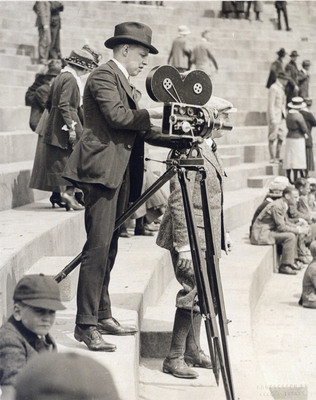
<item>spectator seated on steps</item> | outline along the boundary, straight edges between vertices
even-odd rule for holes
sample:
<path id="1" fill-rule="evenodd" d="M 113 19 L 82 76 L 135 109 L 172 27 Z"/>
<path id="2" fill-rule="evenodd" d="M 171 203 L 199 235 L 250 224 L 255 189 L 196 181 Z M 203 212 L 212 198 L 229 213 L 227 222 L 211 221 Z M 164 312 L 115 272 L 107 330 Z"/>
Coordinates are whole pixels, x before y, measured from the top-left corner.
<path id="1" fill-rule="evenodd" d="M 304 275 L 302 285 L 302 294 L 300 299 L 299 304 L 307 308 L 312 308 L 316 309 L 316 241 L 313 241 L 310 246 L 311 256 L 312 254 L 313 259 L 307 268 Z"/>
<path id="2" fill-rule="evenodd" d="M 312 213 L 315 213 L 316 211 L 316 178 L 312 177 L 310 177 L 306 179 L 309 182 L 310 186 L 310 192 L 308 195 L 308 204 Z"/>
<path id="3" fill-rule="evenodd" d="M 0 329 L 0 382 L 3 399 L 11 399 L 13 394 L 17 376 L 20 370 L 34 357 L 38 355 L 38 353 L 56 351 L 56 344 L 49 332 L 55 320 L 55 314 L 56 310 L 61 310 L 66 308 L 61 304 L 59 286 L 52 277 L 41 275 L 26 275 L 19 281 L 15 289 L 13 297 L 14 302 L 13 309 L 13 313 Z"/>
<path id="4" fill-rule="evenodd" d="M 269 203 L 261 212 L 257 217 L 253 225 L 250 240 L 253 245 L 263 245 L 276 244 L 282 246 L 282 251 L 280 263 L 279 272 L 284 274 L 293 275 L 297 275 L 297 270 L 301 269 L 301 265 L 296 261 L 297 257 L 297 249 L 298 239 L 301 235 L 305 235 L 308 231 L 308 226 L 302 223 L 296 224 L 290 222 L 287 213 L 289 206 L 297 202 L 298 194 L 297 190 L 292 186 L 287 186 L 282 193 L 282 197 Z"/>
<path id="5" fill-rule="evenodd" d="M 262 202 L 258 207 L 255 212 L 253 218 L 251 222 L 250 229 L 249 237 L 251 237 L 252 228 L 255 221 L 258 216 L 265 207 L 271 202 L 282 197 L 282 193 L 285 188 L 285 187 L 289 185 L 289 181 L 287 177 L 282 176 L 278 176 L 270 183 L 269 188 L 269 190 L 267 194 Z"/>

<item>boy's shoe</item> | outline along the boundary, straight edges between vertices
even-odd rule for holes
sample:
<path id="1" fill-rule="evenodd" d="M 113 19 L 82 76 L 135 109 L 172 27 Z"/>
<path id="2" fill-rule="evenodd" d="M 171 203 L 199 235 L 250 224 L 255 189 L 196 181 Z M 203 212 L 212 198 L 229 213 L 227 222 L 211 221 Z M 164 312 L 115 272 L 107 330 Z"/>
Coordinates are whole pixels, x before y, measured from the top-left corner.
<path id="1" fill-rule="evenodd" d="M 297 271 L 295 271 L 291 265 L 282 264 L 279 268 L 279 273 L 290 275 L 297 275 Z"/>
<path id="2" fill-rule="evenodd" d="M 191 379 L 197 378 L 199 376 L 197 372 L 196 372 L 190 368 L 188 366 L 185 362 L 183 356 L 175 358 L 170 359 L 168 357 L 164 360 L 163 365 L 163 372 L 171 374 L 176 377 L 180 378 Z"/>
<path id="3" fill-rule="evenodd" d="M 198 353 L 194 354 L 186 354 L 184 355 L 184 359 L 186 363 L 189 367 L 197 367 L 209 369 L 212 369 L 212 363 L 210 358 L 201 350 Z"/>

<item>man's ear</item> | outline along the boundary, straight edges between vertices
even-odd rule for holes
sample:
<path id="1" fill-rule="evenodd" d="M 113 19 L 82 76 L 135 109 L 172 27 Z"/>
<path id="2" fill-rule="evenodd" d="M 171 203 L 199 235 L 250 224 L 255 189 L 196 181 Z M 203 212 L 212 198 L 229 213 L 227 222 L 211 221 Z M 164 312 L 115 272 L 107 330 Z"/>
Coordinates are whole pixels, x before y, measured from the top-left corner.
<path id="1" fill-rule="evenodd" d="M 14 303 L 13 310 L 13 317 L 14 317 L 16 321 L 21 321 L 21 315 L 22 305 L 18 303 Z"/>

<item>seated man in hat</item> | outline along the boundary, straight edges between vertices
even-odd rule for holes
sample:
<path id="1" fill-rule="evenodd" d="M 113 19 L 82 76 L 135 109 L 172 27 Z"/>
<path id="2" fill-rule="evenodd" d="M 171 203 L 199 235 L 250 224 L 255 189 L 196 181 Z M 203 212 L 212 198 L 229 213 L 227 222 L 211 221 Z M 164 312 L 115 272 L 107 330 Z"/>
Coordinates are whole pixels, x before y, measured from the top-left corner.
<path id="1" fill-rule="evenodd" d="M 269 90 L 268 105 L 267 115 L 268 121 L 268 136 L 270 159 L 270 163 L 279 162 L 280 158 L 280 153 L 283 142 L 286 136 L 286 102 L 285 87 L 288 81 L 288 78 L 282 70 L 277 76 L 276 82 L 272 84 Z M 274 144 L 277 140 L 276 146 L 276 150 L 274 150 Z"/>
<path id="2" fill-rule="evenodd" d="M 17 374 L 37 353 L 56 350 L 56 345 L 49 332 L 52 327 L 55 320 L 55 314 L 56 310 L 66 309 L 61 302 L 59 287 L 52 277 L 41 275 L 26 275 L 19 281 L 14 291 L 13 300 L 14 300 L 13 313 L 0 329 L 0 383 L 3 394 L 10 392 L 15 384 Z"/>
<path id="3" fill-rule="evenodd" d="M 258 245 L 278 244 L 282 246 L 282 250 L 281 261 L 279 269 L 279 273 L 293 275 L 297 274 L 297 269 L 300 269 L 300 265 L 297 265 L 296 261 L 297 255 L 297 243 L 298 235 L 304 235 L 308 233 L 308 227 L 305 223 L 301 226 L 290 222 L 287 215 L 287 211 L 290 205 L 297 202 L 298 194 L 297 190 L 293 186 L 288 186 L 283 190 L 282 197 L 268 204 L 257 217 L 253 225 L 250 238 L 251 244 Z"/>
<path id="4" fill-rule="evenodd" d="M 136 334 L 137 330 L 135 326 L 122 325 L 112 317 L 111 304 L 108 289 L 111 271 L 116 257 L 119 232 L 115 231 L 115 221 L 125 210 L 129 201 L 134 202 L 140 195 L 142 187 L 144 164 L 144 140 L 149 141 L 162 134 L 160 129 L 152 127 L 151 118 L 162 116 L 162 109 L 140 109 L 138 105 L 139 93 L 130 82 L 130 77 L 136 76 L 147 66 L 149 53 L 157 54 L 158 50 L 151 44 L 152 31 L 148 26 L 137 22 L 125 22 L 116 26 L 114 36 L 105 42 L 105 46 L 113 50 L 113 58 L 96 68 L 90 75 L 86 84 L 83 98 L 84 124 L 82 136 L 71 154 L 63 174 L 65 178 L 83 190 L 85 202 L 85 225 L 88 238 L 83 249 L 77 295 L 77 311 L 75 333 L 76 340 L 85 343 L 91 351 L 115 351 L 116 345 L 104 341 L 101 334 L 124 335 Z"/>

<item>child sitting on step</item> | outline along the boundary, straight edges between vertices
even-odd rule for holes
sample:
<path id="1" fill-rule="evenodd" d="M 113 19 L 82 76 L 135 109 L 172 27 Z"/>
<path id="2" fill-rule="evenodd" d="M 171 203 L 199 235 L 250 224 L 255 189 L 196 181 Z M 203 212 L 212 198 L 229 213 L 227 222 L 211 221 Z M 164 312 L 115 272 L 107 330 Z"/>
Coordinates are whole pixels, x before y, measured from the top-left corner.
<path id="1" fill-rule="evenodd" d="M 0 329 L 0 382 L 2 395 L 8 396 L 14 392 L 13 388 L 15 384 L 18 373 L 29 361 L 32 358 L 41 352 L 56 351 L 56 345 L 49 332 L 52 327 L 55 320 L 55 314 L 56 310 L 66 309 L 61 302 L 59 287 L 56 281 L 51 277 L 40 274 L 38 275 L 26 275 L 19 281 L 15 289 L 13 297 L 14 302 L 13 313 Z"/>

